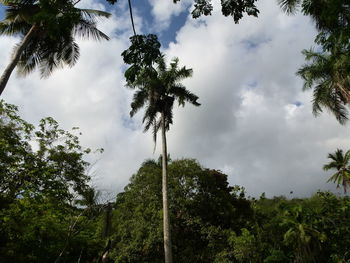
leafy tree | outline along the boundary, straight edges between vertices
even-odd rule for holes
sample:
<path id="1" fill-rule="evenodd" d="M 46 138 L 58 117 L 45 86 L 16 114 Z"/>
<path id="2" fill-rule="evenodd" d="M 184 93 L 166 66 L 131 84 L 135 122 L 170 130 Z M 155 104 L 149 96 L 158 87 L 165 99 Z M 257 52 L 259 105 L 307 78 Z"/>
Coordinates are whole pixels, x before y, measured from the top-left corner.
<path id="1" fill-rule="evenodd" d="M 240 228 L 249 228 L 253 214 L 249 201 L 245 199 L 244 194 L 239 187 L 229 187 L 227 180 L 227 176 L 219 171 L 202 168 L 195 160 L 184 159 L 170 162 L 168 167 L 169 175 L 169 210 L 172 220 L 173 252 L 174 262 L 232 262 L 233 254 L 226 250 L 229 246 L 228 237 L 234 231 L 240 232 Z M 165 262 L 162 258 L 164 251 L 162 247 L 162 229 L 161 225 L 162 217 L 161 186 L 162 182 L 161 178 L 162 168 L 160 162 L 150 160 L 144 162 L 136 174 L 131 177 L 130 184 L 126 186 L 124 192 L 118 194 L 113 218 L 114 226 L 113 244 L 114 249 L 112 253 L 116 262 Z"/>
<path id="2" fill-rule="evenodd" d="M 142 73 L 143 74 L 148 74 L 148 77 L 156 75 L 156 71 L 153 66 L 157 62 L 155 61 L 161 57 L 160 49 L 161 45 L 157 36 L 152 34 L 147 35 L 136 35 L 130 38 L 131 44 L 129 48 L 122 53 L 124 63 L 131 65 L 125 72 L 125 77 L 129 86 L 133 84 L 138 76 Z"/>
<path id="3" fill-rule="evenodd" d="M 1 0 L 0 3 L 6 6 L 5 13 L 5 19 L 0 22 L 0 35 L 7 35 L 12 36 L 17 35 L 21 36 L 22 40 L 15 48 L 12 59 L 9 64 L 5 69 L 0 79 L 0 95 L 1 95 L 13 70 L 17 65 L 19 74 L 25 75 L 31 72 L 36 68 L 39 67 L 42 77 L 48 77 L 54 69 L 64 65 L 73 66 L 79 58 L 79 48 L 73 37 L 76 36 L 98 40 L 104 39 L 109 40 L 108 36 L 96 28 L 96 18 L 101 17 L 109 17 L 110 14 L 102 11 L 87 9 L 80 9 L 73 6 L 80 1 L 66 0 L 62 1 L 40 0 Z"/>
<path id="4" fill-rule="evenodd" d="M 222 8 L 221 10 L 223 15 L 227 17 L 228 16 L 232 16 L 235 22 L 238 23 L 243 17 L 245 13 L 250 16 L 258 17 L 259 11 L 255 4 L 258 0 L 222 0 L 221 3 Z M 207 16 L 212 14 L 213 7 L 210 0 L 194 0 L 194 8 L 191 13 L 193 18 L 198 18 L 203 15 Z M 136 34 L 133 18 L 131 0 L 128 0 L 132 25 L 135 36 Z M 111 4 L 115 4 L 118 0 L 105 0 Z M 175 4 L 182 0 L 172 0 Z M 166 0 L 169 1 L 171 0 Z"/>
<path id="5" fill-rule="evenodd" d="M 152 126 L 155 144 L 158 131 L 161 130 L 162 138 L 162 185 L 163 201 L 164 223 L 164 240 L 165 260 L 167 263 L 172 261 L 170 229 L 170 221 L 168 213 L 167 174 L 167 152 L 166 133 L 173 122 L 173 109 L 174 101 L 177 100 L 180 106 L 184 106 L 187 101 L 196 106 L 200 105 L 197 101 L 198 97 L 189 91 L 181 84 L 181 80 L 192 76 L 192 70 L 185 67 L 179 68 L 177 58 L 173 59 L 168 69 L 163 55 L 156 59 L 157 68 L 155 73 L 150 74 L 150 67 L 144 67 L 140 69 L 138 74 L 133 82 L 129 81 L 128 86 L 136 89 L 131 106 L 132 109 L 130 113 L 131 117 L 145 105 L 146 109 L 143 121 L 145 125 L 144 131 L 148 131 Z"/>
<path id="6" fill-rule="evenodd" d="M 225 16 L 232 16 L 236 24 L 242 18 L 244 13 L 250 16 L 254 16 L 257 17 L 259 12 L 255 4 L 256 0 L 230 0 L 226 1 L 222 0 L 221 2 L 222 10 L 222 14 Z M 213 8 L 212 3 L 211 5 L 211 0 L 194 0 L 194 8 L 191 13 L 193 18 L 197 18 L 203 15 L 208 16 L 206 15 L 211 15 Z M 181 0 L 174 0 L 175 3 Z"/>
<path id="7" fill-rule="evenodd" d="M 284 240 L 288 245 L 294 249 L 295 253 L 293 262 L 297 263 L 300 262 L 317 262 L 317 256 L 319 253 L 320 246 L 320 242 L 326 238 L 324 234 L 315 229 L 310 221 L 313 215 L 309 216 L 308 211 L 304 213 L 302 206 L 298 205 L 297 206 L 293 206 L 287 210 L 285 210 L 281 225 L 282 224 L 288 227 L 288 229 L 284 235 Z"/>
<path id="8" fill-rule="evenodd" d="M 23 120 L 18 115 L 16 106 L 0 101 L 0 238 L 0 262 L 74 262 L 78 260 L 89 260 L 95 257 L 102 248 L 100 238 L 97 234 L 96 230 L 98 223 L 92 216 L 89 209 L 75 206 L 75 201 L 81 197 L 89 197 L 93 191 L 88 184 L 90 178 L 86 173 L 89 164 L 84 160 L 84 156 L 91 151 L 80 146 L 78 137 L 70 132 L 60 129 L 56 121 L 51 118 L 46 118 L 41 121 L 38 129 Z"/>
<path id="9" fill-rule="evenodd" d="M 39 129 L 35 130 L 34 126 L 21 119 L 17 114 L 17 106 L 6 104 L 3 100 L 0 103 L 0 141 L 1 153 L 0 170 L 2 175 L 1 179 L 0 190 L 1 196 L 10 202 L 26 193 L 33 197 L 37 195 L 44 194 L 61 200 L 67 202 L 72 202 L 77 195 L 83 195 L 88 188 L 88 184 L 89 178 L 86 174 L 86 170 L 89 164 L 83 160 L 83 156 L 92 150 L 82 148 L 79 144 L 79 138 L 71 133 L 60 129 L 58 124 L 53 118 L 45 118 L 40 121 Z"/>
<path id="10" fill-rule="evenodd" d="M 350 150 L 348 151 L 344 154 L 342 149 L 338 149 L 333 153 L 329 153 L 328 158 L 332 160 L 322 168 L 326 171 L 336 169 L 337 171 L 329 178 L 328 182 L 332 181 L 337 183 L 337 187 L 339 187 L 339 185 L 342 185 L 344 189 L 344 193 L 346 193 L 348 187 L 350 187 L 350 168 L 349 164 L 350 158 Z"/>
<path id="11" fill-rule="evenodd" d="M 350 209 L 349 197 L 340 197 L 328 192 L 319 192 L 310 198 L 296 199 L 287 199 L 283 197 L 274 197 L 273 199 L 261 198 L 255 202 L 254 209 L 256 222 L 257 226 L 250 233 L 255 235 L 263 249 L 260 253 L 261 259 L 267 262 L 346 262 L 350 256 L 346 248 L 350 240 L 349 236 L 343 234 L 348 232 L 350 228 L 348 220 Z"/>

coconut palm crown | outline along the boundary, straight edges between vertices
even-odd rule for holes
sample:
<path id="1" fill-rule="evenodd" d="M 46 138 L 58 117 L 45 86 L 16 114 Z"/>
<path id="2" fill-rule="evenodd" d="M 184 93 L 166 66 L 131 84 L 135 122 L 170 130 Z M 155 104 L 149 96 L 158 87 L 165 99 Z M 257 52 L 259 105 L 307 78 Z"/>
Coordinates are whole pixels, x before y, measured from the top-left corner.
<path id="1" fill-rule="evenodd" d="M 329 178 L 328 182 L 332 181 L 337 184 L 337 189 L 341 185 L 342 185 L 344 189 L 344 193 L 348 192 L 347 191 L 347 188 L 350 187 L 350 169 L 349 165 L 350 157 L 350 150 L 348 151 L 344 154 L 342 149 L 338 149 L 333 153 L 329 153 L 328 158 L 332 160 L 322 168 L 326 171 L 331 170 L 338 170 Z"/>
<path id="2" fill-rule="evenodd" d="M 179 62 L 178 58 L 175 58 L 171 61 L 169 69 L 167 66 L 163 55 L 156 60 L 156 74 L 150 74 L 150 72 L 147 68 L 142 71 L 134 82 L 128 84 L 128 87 L 137 89 L 133 97 L 130 114 L 132 118 L 141 108 L 145 107 L 145 113 L 143 119 L 145 133 L 151 128 L 153 129 L 154 140 L 156 143 L 157 133 L 161 127 L 161 114 L 164 114 L 166 132 L 168 131 L 173 121 L 173 110 L 174 100 L 178 101 L 179 106 L 184 106 L 186 102 L 188 102 L 196 106 L 200 106 L 197 96 L 186 89 L 181 82 L 184 79 L 192 76 L 192 69 L 188 69 L 184 67 L 179 68 Z"/>
<path id="3" fill-rule="evenodd" d="M 347 108 L 350 104 L 350 78 L 349 74 L 350 70 L 350 65 L 349 56 L 345 50 L 335 49 L 334 47 L 333 52 L 316 52 L 311 49 L 309 50 L 304 50 L 303 53 L 308 63 L 302 66 L 297 73 L 304 81 L 304 90 L 313 90 L 313 112 L 316 116 L 322 112 L 322 108 L 328 109 L 336 118 L 340 124 L 344 124 L 348 118 L 348 110 Z"/>
<path id="4" fill-rule="evenodd" d="M 74 38 L 79 37 L 96 40 L 109 39 L 108 36 L 96 28 L 97 17 L 109 17 L 110 13 L 96 10 L 75 8 L 75 4 L 80 1 L 64 0 L 0 0 L 0 3 L 6 7 L 5 12 L 5 17 L 0 23 L 0 35 L 15 36 L 19 36 L 21 39 L 20 43 L 15 46 L 11 61 L 0 78 L 0 96 L 3 91 L 14 68 L 17 66 L 18 71 L 22 76 L 32 72 L 35 68 L 39 68 L 42 77 L 48 77 L 54 69 L 67 65 L 71 67 L 76 63 L 79 57 L 79 48 Z"/>

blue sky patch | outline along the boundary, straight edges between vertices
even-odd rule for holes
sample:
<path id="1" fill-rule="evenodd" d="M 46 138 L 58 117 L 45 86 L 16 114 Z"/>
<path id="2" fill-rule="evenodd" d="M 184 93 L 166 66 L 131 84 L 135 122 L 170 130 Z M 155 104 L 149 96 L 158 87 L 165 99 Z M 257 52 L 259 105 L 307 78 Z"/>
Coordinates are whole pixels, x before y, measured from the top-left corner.
<path id="1" fill-rule="evenodd" d="M 5 8 L 1 3 L 0 6 L 0 20 L 3 20 L 4 18 L 4 12 Z"/>
<path id="2" fill-rule="evenodd" d="M 251 89 L 255 89 L 256 88 L 258 84 L 256 80 L 251 80 L 253 81 L 250 81 L 246 83 L 250 90 Z"/>
<path id="3" fill-rule="evenodd" d="M 171 42 L 175 42 L 177 32 L 183 27 L 189 14 L 188 9 L 177 16 L 174 16 L 171 20 L 170 26 L 166 29 L 161 32 L 154 32 L 150 29 L 155 27 L 155 19 L 152 14 L 152 8 L 148 1 L 144 0 L 142 1 L 132 1 L 132 6 L 134 11 L 134 15 L 140 15 L 142 18 L 144 23 L 142 27 L 142 32 L 138 32 L 136 33 L 153 34 L 157 34 L 161 43 L 163 48 L 167 48 Z M 121 10 L 119 2 L 112 6 L 108 4 L 107 5 L 105 0 L 100 0 L 98 1 L 106 7 L 106 11 L 111 12 L 117 13 L 122 12 L 129 12 L 129 10 Z M 4 5 L 0 4 L 0 20 L 4 19 L 4 12 L 5 8 Z M 116 34 L 124 33 L 122 31 L 118 32 L 117 30 Z M 131 20 L 130 22 L 130 29 L 131 27 Z"/>
<path id="4" fill-rule="evenodd" d="M 295 101 L 293 104 L 298 107 L 299 107 L 303 105 L 302 102 L 298 101 Z"/>
<path id="5" fill-rule="evenodd" d="M 155 32 L 151 30 L 156 27 L 156 23 L 155 19 L 152 13 L 152 8 L 148 1 L 143 1 L 133 2 L 133 8 L 142 18 L 144 23 L 142 29 L 142 33 L 147 34 L 157 34 L 160 41 L 163 47 L 166 48 L 169 46 L 170 42 L 175 42 L 176 37 L 176 33 L 182 28 L 186 21 L 189 12 L 188 10 L 177 15 L 172 17 L 169 27 L 164 30 L 160 32 Z"/>
<path id="6" fill-rule="evenodd" d="M 258 48 L 263 44 L 265 44 L 271 41 L 272 41 L 272 39 L 259 36 L 261 37 L 254 37 L 247 39 L 246 39 L 242 41 L 241 42 L 248 51 L 250 51 Z"/>

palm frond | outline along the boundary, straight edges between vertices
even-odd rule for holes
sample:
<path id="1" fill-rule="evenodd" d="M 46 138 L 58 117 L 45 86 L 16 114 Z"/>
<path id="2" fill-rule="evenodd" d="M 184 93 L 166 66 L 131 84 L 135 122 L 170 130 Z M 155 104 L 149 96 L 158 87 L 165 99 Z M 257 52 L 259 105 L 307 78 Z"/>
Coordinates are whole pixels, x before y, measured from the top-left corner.
<path id="1" fill-rule="evenodd" d="M 279 4 L 282 10 L 288 14 L 295 14 L 297 10 L 300 6 L 300 0 L 278 0 L 278 4 Z"/>
<path id="2" fill-rule="evenodd" d="M 322 112 L 322 107 L 324 107 L 330 112 L 334 115 L 340 124 L 344 125 L 348 119 L 348 111 L 340 97 L 336 92 L 332 92 L 324 88 L 322 88 L 322 85 L 318 85 L 320 86 L 315 87 L 314 91 L 313 106 L 313 113 L 316 117 L 317 116 Z"/>
<path id="3" fill-rule="evenodd" d="M 146 132 L 151 128 L 154 123 L 154 122 L 157 118 L 157 114 L 158 112 L 155 105 L 148 105 L 148 107 L 146 109 L 145 114 L 143 118 L 143 123 L 145 123 L 144 132 Z"/>
<path id="4" fill-rule="evenodd" d="M 179 105 L 184 106 L 185 104 L 185 102 L 189 102 L 194 105 L 196 106 L 200 106 L 200 103 L 197 102 L 198 98 L 199 97 L 189 91 L 183 86 L 180 84 L 175 85 L 171 86 L 169 93 L 173 95 L 178 101 Z"/>
<path id="5" fill-rule="evenodd" d="M 192 77 L 193 73 L 193 70 L 191 69 L 189 69 L 184 66 L 185 67 L 180 68 L 179 70 L 175 70 L 176 77 L 175 81 L 181 81 L 186 78 Z"/>
<path id="6" fill-rule="evenodd" d="M 138 90 L 134 93 L 133 98 L 131 105 L 132 110 L 130 112 L 130 116 L 132 117 L 144 106 L 147 101 L 148 94 L 146 90 L 145 89 L 142 89 Z"/>
<path id="7" fill-rule="evenodd" d="M 4 20 L 0 22 L 0 35 L 14 36 L 19 34 L 23 35 L 27 32 L 29 31 L 30 27 L 27 23 L 23 22 L 13 22 L 6 20 Z"/>
<path id="8" fill-rule="evenodd" d="M 38 53 L 33 51 L 33 44 L 32 44 L 28 46 L 27 47 L 23 52 L 17 66 L 17 73 L 21 76 L 25 76 L 32 72 L 41 62 L 40 55 L 39 57 Z"/>
<path id="9" fill-rule="evenodd" d="M 159 74 L 161 74 L 165 72 L 166 72 L 167 68 L 165 60 L 165 55 L 163 54 L 157 59 L 156 64 L 157 62 L 157 67 Z"/>
<path id="10" fill-rule="evenodd" d="M 109 13 L 104 11 L 91 9 L 77 9 L 82 15 L 85 19 L 91 20 L 94 21 L 95 19 L 101 17 L 108 18 L 112 15 Z"/>
<path id="11" fill-rule="evenodd" d="M 10 6 L 27 5 L 32 5 L 38 1 L 39 0 L 0 0 L 0 4 L 2 4 L 6 6 Z"/>
<path id="12" fill-rule="evenodd" d="M 304 80 L 303 90 L 313 89 L 313 112 L 315 116 L 322 112 L 322 108 L 325 108 L 331 112 L 336 118 L 340 124 L 345 124 L 348 118 L 348 111 L 346 106 L 350 104 L 350 88 L 347 76 L 349 71 L 347 69 L 348 59 L 344 59 L 341 53 L 334 54 L 327 52 L 316 52 L 311 49 L 303 51 L 305 58 L 309 63 L 302 66 L 296 73 Z"/>
<path id="13" fill-rule="evenodd" d="M 39 69 L 41 74 L 42 79 L 43 78 L 45 78 L 49 77 L 56 68 L 62 67 L 62 62 L 57 59 L 57 53 L 52 51 L 51 49 L 47 47 L 42 49 L 39 54 L 40 54 L 41 61 Z"/>
<path id="14" fill-rule="evenodd" d="M 174 101 L 178 100 L 179 104 L 184 105 L 187 101 L 197 106 L 201 105 L 197 101 L 198 97 L 189 91 L 180 83 L 177 82 L 186 77 L 191 76 L 192 70 L 184 68 L 178 69 L 178 59 L 176 58 L 172 60 L 169 69 L 166 64 L 164 55 L 157 59 L 157 66 L 155 74 L 149 74 L 148 67 L 145 69 L 137 69 L 138 74 L 136 78 L 132 80 L 132 82 L 127 85 L 138 89 L 134 95 L 131 105 L 131 117 L 142 107 L 146 106 L 146 108 L 143 119 L 145 133 L 152 127 L 153 135 L 153 139 L 156 145 L 157 133 L 161 127 L 161 119 L 159 115 L 164 116 L 165 125 L 165 129 L 169 130 L 170 126 L 173 122 L 173 109 Z"/>
<path id="15" fill-rule="evenodd" d="M 350 159 L 350 150 L 348 150 L 344 155 L 344 162 L 349 163 Z"/>
<path id="16" fill-rule="evenodd" d="M 153 136 L 154 146 L 153 153 L 154 153 L 156 149 L 157 139 L 157 135 L 159 130 L 160 130 L 162 123 L 162 122 L 161 118 L 156 119 L 158 120 L 154 120 L 153 127 Z"/>
<path id="17" fill-rule="evenodd" d="M 65 63 L 71 67 L 75 65 L 80 55 L 79 48 L 78 44 L 72 39 L 71 40 L 63 44 L 63 49 L 62 51 L 58 53 L 58 59 L 63 61 Z"/>
<path id="18" fill-rule="evenodd" d="M 80 20 L 78 24 L 74 27 L 73 32 L 74 35 L 84 38 L 89 39 L 91 38 L 95 40 L 103 40 L 101 39 L 109 40 L 109 37 L 101 31 L 96 28 L 96 24 L 93 22 L 85 20 Z"/>
<path id="19" fill-rule="evenodd" d="M 337 184 L 337 189 L 341 184 L 344 188 L 344 193 L 346 193 L 347 187 L 350 186 L 349 184 L 350 180 L 350 169 L 349 165 L 350 157 L 350 151 L 347 151 L 344 155 L 343 150 L 339 149 L 337 149 L 334 153 L 330 153 L 328 154 L 328 158 L 332 160 L 329 163 L 324 165 L 323 168 L 325 171 L 333 169 L 338 171 L 332 175 L 327 181 L 328 182 L 333 182 Z"/>

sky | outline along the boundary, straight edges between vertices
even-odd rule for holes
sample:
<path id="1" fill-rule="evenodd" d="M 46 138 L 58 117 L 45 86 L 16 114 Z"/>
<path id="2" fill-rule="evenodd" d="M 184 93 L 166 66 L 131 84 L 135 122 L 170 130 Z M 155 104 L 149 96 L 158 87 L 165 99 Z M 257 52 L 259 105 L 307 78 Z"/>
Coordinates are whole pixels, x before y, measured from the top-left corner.
<path id="1" fill-rule="evenodd" d="M 186 87 L 199 96 L 200 107 L 189 106 L 174 109 L 174 123 L 168 134 L 168 149 L 172 159 L 185 158 L 196 158 L 204 167 L 220 170 L 227 174 L 230 184 L 244 186 L 248 195 L 257 197 L 264 192 L 269 196 L 306 197 L 322 189 L 342 193 L 331 183 L 326 183 L 331 173 L 322 171 L 322 166 L 328 162 L 327 155 L 338 148 L 346 150 L 350 148 L 349 125 L 340 126 L 334 118 L 326 112 L 315 118 L 311 113 L 311 92 L 302 92 L 302 80 L 294 73 L 305 62 L 301 50 L 312 47 L 316 32 L 311 21 L 302 15 L 288 16 L 281 12 L 275 1 L 263 0 L 258 1 L 259 18 L 246 17 L 236 25 L 231 17 L 222 17 L 219 1 L 213 1 L 214 9 L 212 16 L 192 19 L 190 13 L 192 1 L 182 0 L 175 6 L 171 0 L 133 1 L 137 34 L 158 34 L 168 61 L 174 57 L 179 57 L 180 64 L 193 69 L 193 77 L 182 81 Z M 64 129 L 80 126 L 82 145 L 91 148 L 104 148 L 104 153 L 88 157 L 93 164 L 91 172 L 94 186 L 111 195 L 121 191 L 146 158 L 159 158 L 161 148 L 159 144 L 153 154 L 152 133 L 143 133 L 142 111 L 131 119 L 129 115 L 133 91 L 126 88 L 123 73 L 126 67 L 120 55 L 129 45 L 129 38 L 132 33 L 127 1 L 119 1 L 114 7 L 95 0 L 82 0 L 79 7 L 105 10 L 113 14 L 110 19 L 100 21 L 97 27 L 110 36 L 112 40 L 99 42 L 79 40 L 81 55 L 75 67 L 57 70 L 48 79 L 41 79 L 37 71 L 23 79 L 13 73 L 2 96 L 7 102 L 18 105 L 23 119 L 35 124 L 43 117 L 50 116 L 56 119 Z M 19 42 L 19 38 L 2 36 L 0 40 L 0 70 L 4 69 L 9 61 L 14 45 Z"/>

